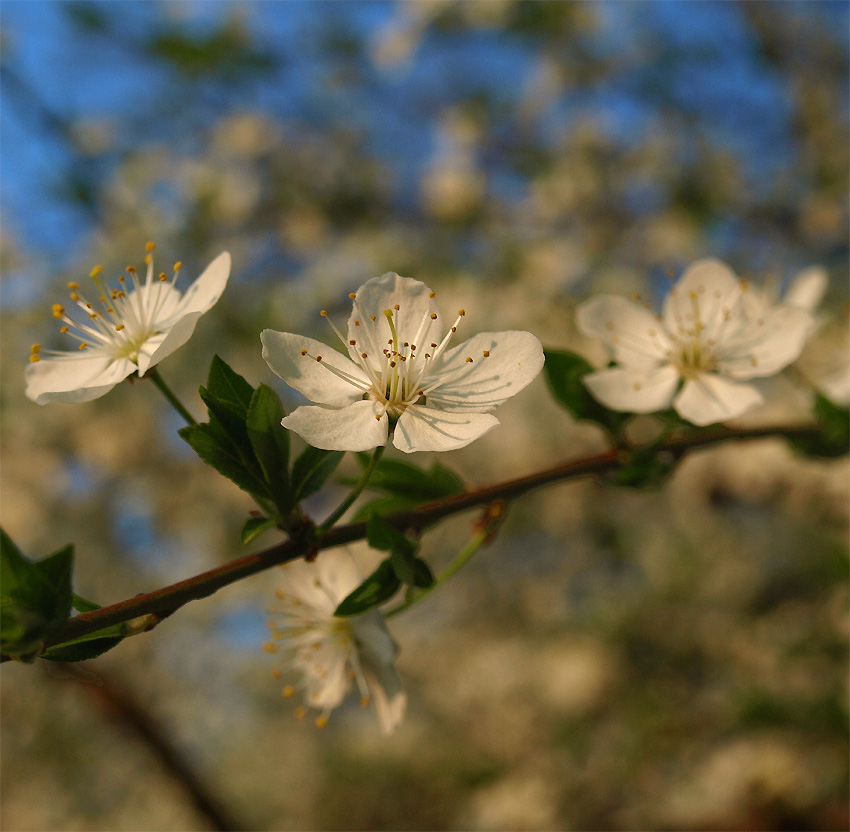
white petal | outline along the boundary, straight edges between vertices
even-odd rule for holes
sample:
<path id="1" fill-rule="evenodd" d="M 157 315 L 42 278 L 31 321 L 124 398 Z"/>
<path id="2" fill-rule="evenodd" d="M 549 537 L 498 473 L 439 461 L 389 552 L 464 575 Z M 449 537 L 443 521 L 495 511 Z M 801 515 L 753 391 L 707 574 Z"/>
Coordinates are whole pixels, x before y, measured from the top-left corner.
<path id="1" fill-rule="evenodd" d="M 188 289 L 180 302 L 179 313 L 184 314 L 195 312 L 202 314 L 209 310 L 218 300 L 223 292 L 229 279 L 231 267 L 231 258 L 229 252 L 223 252 L 214 259 Z"/>
<path id="2" fill-rule="evenodd" d="M 812 266 L 799 273 L 792 281 L 784 297 L 786 303 L 799 307 L 809 312 L 814 312 L 821 302 L 828 286 L 828 276 L 826 270 L 819 266 Z"/>
<path id="3" fill-rule="evenodd" d="M 371 400 L 363 400 L 338 409 L 310 406 L 299 407 L 281 421 L 283 426 L 299 434 L 306 442 L 314 447 L 328 450 L 363 451 L 371 449 L 386 443 L 388 432 L 388 419 L 379 403 Z"/>
<path id="4" fill-rule="evenodd" d="M 696 425 L 704 426 L 734 418 L 764 401 L 761 395 L 753 386 L 728 380 L 714 374 L 700 374 L 697 378 L 688 380 L 674 402 L 675 409 L 684 418 Z"/>
<path id="5" fill-rule="evenodd" d="M 726 315 L 735 309 L 742 292 L 741 284 L 729 267 L 716 259 L 705 259 L 695 263 L 688 268 L 666 297 L 663 309 L 664 324 L 671 333 L 693 332 L 698 323 L 705 339 L 718 338 L 717 333 L 723 329 Z"/>
<path id="6" fill-rule="evenodd" d="M 90 349 L 79 354 L 70 353 L 54 358 L 43 357 L 39 362 L 31 363 L 26 370 L 26 396 L 38 404 L 58 401 L 77 403 L 93 400 L 105 394 L 136 369 L 136 365 L 126 359 L 113 359 L 99 351 Z"/>
<path id="7" fill-rule="evenodd" d="M 370 666 L 364 663 L 362 671 L 384 735 L 391 735 L 403 719 L 406 709 L 407 699 L 402 684 L 393 666 L 384 665 Z"/>
<path id="8" fill-rule="evenodd" d="M 370 384 L 362 369 L 347 357 L 319 341 L 299 335 L 266 329 L 261 333 L 262 355 L 274 373 L 295 389 L 312 401 L 334 407 L 341 407 L 362 399 L 363 394 Z M 340 377 L 327 367 L 331 366 L 361 382 L 360 387 Z M 306 350 L 309 355 L 302 355 L 302 350 Z M 322 361 L 315 361 L 316 357 L 321 357 Z"/>
<path id="9" fill-rule="evenodd" d="M 617 411 L 639 413 L 650 413 L 666 409 L 671 403 L 679 382 L 679 375 L 676 369 L 669 364 L 658 368 L 638 369 L 615 367 L 586 375 L 583 379 L 585 385 L 594 397 L 605 406 Z"/>
<path id="10" fill-rule="evenodd" d="M 430 289 L 424 283 L 389 272 L 379 277 L 371 279 L 357 290 L 355 303 L 348 325 L 348 338 L 357 340 L 359 351 L 379 355 L 391 337 L 391 330 L 383 311 L 388 309 L 393 310 L 396 329 L 400 340 L 414 343 L 423 353 L 431 342 L 439 343 L 441 328 L 440 319 L 431 319 L 430 314 L 438 314 L 437 306 Z M 396 305 L 400 308 L 394 311 Z"/>
<path id="11" fill-rule="evenodd" d="M 406 697 L 400 680 L 392 664 L 398 652 L 398 647 L 386 627 L 383 615 L 378 610 L 372 610 L 364 615 L 349 619 L 357 642 L 361 667 L 371 698 L 375 705 L 383 734 L 391 734 L 403 718 L 406 706 Z"/>
<path id="12" fill-rule="evenodd" d="M 445 451 L 463 447 L 498 425 L 499 421 L 493 415 L 474 412 L 447 412 L 428 407 L 413 405 L 407 408 L 401 416 L 395 428 L 393 443 L 397 448 L 406 453 L 421 451 Z"/>
<path id="13" fill-rule="evenodd" d="M 314 566 L 321 582 L 336 603 L 333 608 L 335 610 L 339 603 L 361 583 L 361 577 L 357 564 L 349 551 L 342 548 L 321 551 L 312 565 L 305 561 L 299 562 Z"/>
<path id="14" fill-rule="evenodd" d="M 763 377 L 775 374 L 799 357 L 813 326 L 812 316 L 799 306 L 784 305 L 764 313 L 764 317 L 752 321 L 736 336 L 719 344 L 716 354 L 718 370 L 721 374 L 740 379 Z"/>
<path id="15" fill-rule="evenodd" d="M 526 387 L 539 373 L 543 366 L 544 358 L 542 347 L 538 339 L 530 333 L 521 331 L 506 331 L 494 333 L 482 333 L 446 352 L 436 368 L 426 376 L 425 385 L 430 389 L 426 396 L 428 404 L 439 410 L 458 411 L 490 411 Z M 444 380 L 438 387 L 431 389 L 432 384 Z"/>
<path id="16" fill-rule="evenodd" d="M 138 353 L 138 371 L 140 376 L 144 375 L 147 370 L 161 361 L 188 341 L 193 333 L 201 313 L 195 312 L 179 318 L 169 330 L 153 337 L 143 344 Z"/>
<path id="17" fill-rule="evenodd" d="M 629 367 L 647 367 L 656 365 L 663 360 L 669 347 L 669 340 L 656 316 L 642 306 L 621 296 L 609 295 L 600 295 L 580 304 L 576 311 L 577 326 L 586 334 L 602 340 L 617 362 Z"/>

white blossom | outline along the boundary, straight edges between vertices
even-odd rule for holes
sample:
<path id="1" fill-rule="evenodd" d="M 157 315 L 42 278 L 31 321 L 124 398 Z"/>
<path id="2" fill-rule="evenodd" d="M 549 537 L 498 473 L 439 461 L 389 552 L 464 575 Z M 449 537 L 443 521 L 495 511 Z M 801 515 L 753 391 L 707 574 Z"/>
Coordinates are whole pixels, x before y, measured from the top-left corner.
<path id="1" fill-rule="evenodd" d="M 334 611 L 341 601 L 360 584 L 361 579 L 351 554 L 345 550 L 335 549 L 321 552 L 314 562 L 296 561 L 282 566 L 283 585 L 275 592 L 280 604 L 269 610 L 274 617 L 269 623 L 273 640 L 268 649 L 282 654 L 300 674 L 307 705 L 322 711 L 315 721 L 320 728 L 326 725 L 330 711 L 339 706 L 355 682 L 359 690 L 363 706 L 374 703 L 383 734 L 390 734 L 403 719 L 407 698 L 393 664 L 398 648 L 386 628 L 382 614 L 374 609 L 364 614 L 350 617 L 334 617 Z M 295 688 L 288 684 L 283 690 L 284 696 L 293 696 Z M 304 712 L 302 707 L 296 712 L 300 717 Z"/>
<path id="2" fill-rule="evenodd" d="M 490 412 L 530 383 L 541 370 L 544 358 L 539 340 L 527 331 L 483 332 L 454 348 L 448 346 L 465 313 L 463 309 L 445 333 L 432 291 L 421 282 L 389 273 L 370 280 L 350 295 L 353 305 L 346 337 L 331 323 L 347 355 L 301 335 L 266 330 L 262 333 L 263 357 L 280 378 L 318 405 L 299 407 L 281 422 L 315 447 L 334 450 L 363 451 L 385 444 L 392 429 L 394 446 L 405 452 L 449 450 L 465 446 L 500 423 Z"/>
<path id="3" fill-rule="evenodd" d="M 804 309 L 788 303 L 775 306 L 760 302 L 758 310 L 750 300 L 751 290 L 720 261 L 709 259 L 692 264 L 668 294 L 660 318 L 638 303 L 619 296 L 602 295 L 586 301 L 577 309 L 577 322 L 583 333 L 602 339 L 616 365 L 585 376 L 584 382 L 594 397 L 613 410 L 640 413 L 660 411 L 672 406 L 682 417 L 699 426 L 730 420 L 762 402 L 762 395 L 748 380 L 775 375 L 798 357 L 811 330 L 812 316 Z"/>
<path id="4" fill-rule="evenodd" d="M 79 343 L 74 351 L 43 351 L 39 344 L 33 344 L 26 376 L 26 395 L 40 405 L 55 401 L 85 402 L 102 396 L 135 371 L 140 376 L 184 344 L 191 336 L 199 318 L 215 304 L 224 290 L 230 274 L 231 259 L 227 252 L 219 254 L 183 295 L 175 286 L 181 263 L 175 264 L 172 278 L 154 272 L 153 244 L 149 242 L 145 259 L 147 270 L 144 281 L 130 265 L 114 287 L 108 284 L 99 266 L 90 272 L 96 293 L 90 301 L 76 282 L 69 283 L 70 298 L 77 311 L 74 318 L 58 303 L 52 306 L 53 317 L 62 322 L 60 331 Z"/>
<path id="5" fill-rule="evenodd" d="M 793 366 L 811 386 L 838 406 L 847 407 L 850 402 L 850 333 L 846 319 L 830 321 L 822 315 L 815 315 L 828 288 L 828 275 L 822 267 L 812 266 L 802 271 L 793 279 L 784 296 L 784 302 L 802 308 L 813 315 L 812 331 L 800 356 Z"/>

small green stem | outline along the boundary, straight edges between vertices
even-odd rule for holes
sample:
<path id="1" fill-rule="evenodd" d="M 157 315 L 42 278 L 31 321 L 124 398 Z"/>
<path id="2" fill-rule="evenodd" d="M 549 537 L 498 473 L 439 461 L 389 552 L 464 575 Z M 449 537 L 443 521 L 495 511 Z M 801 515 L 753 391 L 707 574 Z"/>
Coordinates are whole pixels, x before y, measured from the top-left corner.
<path id="1" fill-rule="evenodd" d="M 384 613 L 384 617 L 388 618 L 405 611 L 424 598 L 449 579 L 463 567 L 490 537 L 490 532 L 484 528 L 475 533 L 465 546 L 436 578 L 431 586 L 420 590 L 413 594 L 402 604 Z"/>
<path id="2" fill-rule="evenodd" d="M 151 379 L 160 390 L 169 402 L 185 420 L 190 425 L 196 425 L 197 422 L 185 406 L 179 400 L 161 376 L 157 368 L 155 368 L 148 373 L 146 377 Z"/>
<path id="3" fill-rule="evenodd" d="M 383 445 L 376 448 L 370 461 L 359 480 L 352 491 L 332 513 L 316 530 L 317 538 L 321 538 L 345 513 L 351 506 L 366 486 L 383 454 L 385 450 L 385 446 Z"/>

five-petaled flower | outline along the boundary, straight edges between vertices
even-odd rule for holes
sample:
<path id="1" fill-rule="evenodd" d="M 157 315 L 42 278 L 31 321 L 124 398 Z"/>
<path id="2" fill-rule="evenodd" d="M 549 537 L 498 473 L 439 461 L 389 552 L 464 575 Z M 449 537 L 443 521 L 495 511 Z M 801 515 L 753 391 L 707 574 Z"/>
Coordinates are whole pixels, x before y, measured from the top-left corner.
<path id="1" fill-rule="evenodd" d="M 326 725 L 330 711 L 339 706 L 355 682 L 359 690 L 363 706 L 374 703 L 383 733 L 390 735 L 403 718 L 406 705 L 406 695 L 393 665 L 398 648 L 386 628 L 383 617 L 377 609 L 353 617 L 335 617 L 334 612 L 339 603 L 360 584 L 360 576 L 351 554 L 343 549 L 322 551 L 314 562 L 296 561 L 283 565 L 283 585 L 275 592 L 280 604 L 269 610 L 274 617 L 269 623 L 272 639 L 266 647 L 271 652 L 280 652 L 300 674 L 307 705 L 321 710 L 315 722 L 320 728 Z M 296 690 L 292 684 L 283 688 L 283 696 L 292 696 Z M 302 717 L 306 711 L 300 705 L 295 714 Z M 283 676 L 283 670 L 276 670 L 275 677 Z"/>
<path id="2" fill-rule="evenodd" d="M 228 252 L 219 254 L 183 295 L 175 286 L 181 263 L 175 264 L 173 278 L 169 279 L 163 272 L 155 276 L 153 261 L 153 244 L 149 242 L 145 259 L 148 271 L 143 282 L 133 266 L 118 278 L 118 286 L 109 287 L 99 266 L 90 273 L 96 289 L 95 300 L 88 300 L 77 283 L 69 282 L 70 298 L 79 311 L 74 320 L 61 304 L 53 304 L 52 315 L 62 322 L 61 331 L 80 343 L 75 351 L 43 351 L 38 343 L 33 345 L 26 375 L 26 396 L 41 405 L 53 401 L 85 402 L 102 396 L 136 370 L 141 377 L 152 367 L 180 347 L 191 337 L 199 317 L 211 308 L 221 296 L 229 277 L 231 262 Z"/>
<path id="3" fill-rule="evenodd" d="M 812 328 L 812 317 L 804 308 L 788 303 L 777 306 L 761 303 L 758 309 L 747 299 L 749 288 L 722 263 L 709 258 L 691 265 L 667 296 L 660 318 L 638 303 L 619 296 L 601 295 L 581 304 L 576 312 L 579 329 L 603 341 L 617 365 L 585 376 L 584 382 L 594 397 L 608 407 L 618 411 L 649 413 L 672 407 L 686 420 L 701 426 L 731 419 L 762 402 L 762 394 L 746 380 L 774 375 L 798 357 Z"/>
<path id="4" fill-rule="evenodd" d="M 453 348 L 447 347 L 465 312 L 461 310 L 445 335 L 434 298 L 436 294 L 421 282 L 389 273 L 368 281 L 350 297 L 354 301 L 346 338 L 331 322 L 348 355 L 329 349 L 318 341 L 303 336 L 269 330 L 262 331 L 263 357 L 278 376 L 319 406 L 301 406 L 281 422 L 316 448 L 361 451 L 384 445 L 392 429 L 394 446 L 405 452 L 449 450 L 465 446 L 500 423 L 490 412 L 529 384 L 541 370 L 544 358 L 539 340 L 527 331 L 483 332 Z"/>

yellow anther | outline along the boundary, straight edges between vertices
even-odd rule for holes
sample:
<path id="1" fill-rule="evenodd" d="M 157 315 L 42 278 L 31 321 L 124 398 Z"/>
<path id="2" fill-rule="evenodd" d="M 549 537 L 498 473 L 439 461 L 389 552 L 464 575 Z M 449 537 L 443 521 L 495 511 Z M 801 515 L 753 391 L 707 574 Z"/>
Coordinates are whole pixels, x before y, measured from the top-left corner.
<path id="1" fill-rule="evenodd" d="M 349 339 L 349 344 L 353 346 L 356 345 L 356 341 L 355 339 L 351 339 L 350 341 Z"/>
<path id="2" fill-rule="evenodd" d="M 361 697 L 360 703 L 362 707 L 368 707 L 370 700 L 369 696 L 365 695 Z"/>
<path id="3" fill-rule="evenodd" d="M 168 278 L 165 272 L 161 272 L 159 276 L 160 283 L 161 282 L 166 282 Z"/>
<path id="4" fill-rule="evenodd" d="M 401 305 L 397 304 L 393 306 L 394 310 L 398 311 L 400 310 L 400 306 Z"/>
<path id="5" fill-rule="evenodd" d="M 29 360 L 31 363 L 35 363 L 41 360 L 40 356 L 37 354 L 34 354 L 30 355 Z"/>
<path id="6" fill-rule="evenodd" d="M 377 414 L 375 415 L 376 421 L 380 421 L 381 419 L 382 414 Z"/>
<path id="7" fill-rule="evenodd" d="M 466 314 L 464 309 L 460 309 L 459 311 L 458 309 L 458 316 L 462 317 Z"/>
<path id="8" fill-rule="evenodd" d="M 355 319 L 354 324 L 358 328 L 361 324 L 360 320 L 356 320 Z"/>
<path id="9" fill-rule="evenodd" d="M 59 319 L 63 317 L 65 313 L 65 309 L 59 304 L 52 304 L 52 313 L 53 317 Z"/>
<path id="10" fill-rule="evenodd" d="M 488 350 L 484 350 L 483 353 L 483 357 L 489 357 L 490 353 L 490 351 Z"/>
<path id="11" fill-rule="evenodd" d="M 306 709 L 302 706 L 298 706 L 294 711 L 294 715 L 296 719 L 303 719 L 306 714 Z"/>
<path id="12" fill-rule="evenodd" d="M 321 362 L 322 360 L 322 356 L 316 356 L 315 360 L 318 362 Z"/>
<path id="13" fill-rule="evenodd" d="M 84 350 L 88 345 L 87 342 L 83 342 L 79 345 L 78 349 L 80 350 Z"/>
<path id="14" fill-rule="evenodd" d="M 756 357 L 752 357 L 751 360 L 751 364 L 753 367 L 757 367 L 758 365 L 758 360 Z"/>
<path id="15" fill-rule="evenodd" d="M 149 253 L 153 252 L 155 249 L 155 243 L 153 242 L 148 242 L 146 245 L 146 252 Z"/>
<path id="16" fill-rule="evenodd" d="M 436 293 L 433 291 L 432 290 L 429 294 L 429 298 L 433 298 L 432 299 L 436 296 Z"/>
<path id="17" fill-rule="evenodd" d="M 307 355 L 307 351 L 306 349 L 302 349 L 300 352 L 301 357 L 302 356 L 306 356 Z"/>
<path id="18" fill-rule="evenodd" d="M 87 309 L 92 309 L 92 304 L 91 302 L 87 302 L 85 305 Z"/>
<path id="19" fill-rule="evenodd" d="M 75 292 L 71 292 L 70 295 L 70 299 L 76 302 L 80 300 L 80 296 L 79 294 Z"/>
<path id="20" fill-rule="evenodd" d="M 182 261 L 177 261 L 174 265 L 173 269 L 175 273 L 179 272 L 179 271 L 182 267 Z"/>
<path id="21" fill-rule="evenodd" d="M 62 326 L 60 329 L 60 333 L 67 333 L 69 330 L 68 326 Z"/>
<path id="22" fill-rule="evenodd" d="M 438 316 L 437 315 L 436 313 L 431 313 L 430 315 L 430 319 L 432 320 L 436 320 Z"/>
<path id="23" fill-rule="evenodd" d="M 125 270 L 129 273 L 131 274 L 135 274 L 137 270 L 134 266 L 130 265 L 131 266 L 127 266 Z"/>
<path id="24" fill-rule="evenodd" d="M 282 694 L 285 698 L 289 698 L 293 696 L 295 692 L 294 686 L 290 685 L 286 685 L 282 690 Z"/>
<path id="25" fill-rule="evenodd" d="M 115 330 L 117 331 L 121 331 L 125 328 L 125 324 L 121 323 L 121 324 L 115 326 Z"/>
<path id="26" fill-rule="evenodd" d="M 283 671 L 279 668 L 274 668 L 271 672 L 272 678 L 277 680 L 283 677 Z"/>
<path id="27" fill-rule="evenodd" d="M 69 289 L 76 290 L 79 288 L 79 285 L 75 282 L 72 281 L 67 283 L 67 286 Z"/>
<path id="28" fill-rule="evenodd" d="M 35 343 L 31 345 L 31 353 L 35 354 L 40 352 L 41 348 L 41 344 Z"/>
<path id="29" fill-rule="evenodd" d="M 321 715 L 315 719 L 315 724 L 317 728 L 322 729 L 326 727 L 328 723 L 327 716 Z"/>
<path id="30" fill-rule="evenodd" d="M 103 270 L 103 266 L 97 265 L 90 271 L 90 277 L 93 278 L 97 277 Z M 77 288 L 77 286 L 69 283 L 69 288 Z"/>
<path id="31" fill-rule="evenodd" d="M 366 354 L 368 353 L 364 352 L 362 354 L 361 352 L 361 357 L 365 359 L 369 356 Z"/>
<path id="32" fill-rule="evenodd" d="M 147 265 L 151 265 L 151 255 L 149 254 L 147 255 L 146 255 L 144 259 L 144 263 Z"/>
<path id="33" fill-rule="evenodd" d="M 376 317 L 377 316 L 373 315 L 369 317 L 371 322 L 375 322 L 376 321 Z"/>
<path id="34" fill-rule="evenodd" d="M 348 295 L 351 300 L 354 300 L 356 297 L 356 293 L 353 292 Z"/>
<path id="35" fill-rule="evenodd" d="M 269 653 L 274 653 L 278 652 L 278 646 L 272 642 L 268 642 L 263 645 L 263 651 Z"/>
<path id="36" fill-rule="evenodd" d="M 324 309 L 320 311 L 320 316 L 325 317 L 327 317 L 328 314 L 326 310 L 325 311 Z"/>

